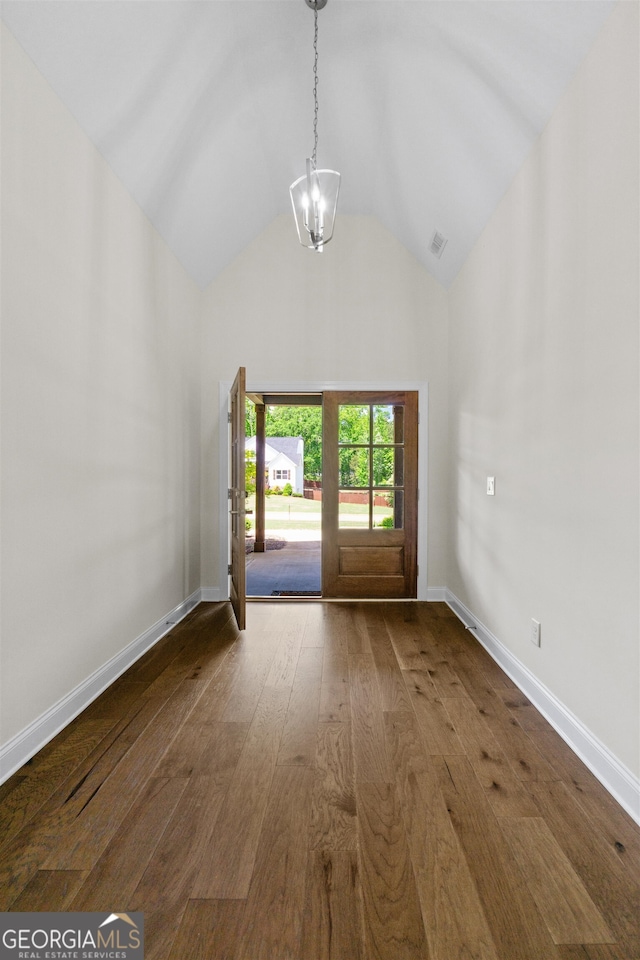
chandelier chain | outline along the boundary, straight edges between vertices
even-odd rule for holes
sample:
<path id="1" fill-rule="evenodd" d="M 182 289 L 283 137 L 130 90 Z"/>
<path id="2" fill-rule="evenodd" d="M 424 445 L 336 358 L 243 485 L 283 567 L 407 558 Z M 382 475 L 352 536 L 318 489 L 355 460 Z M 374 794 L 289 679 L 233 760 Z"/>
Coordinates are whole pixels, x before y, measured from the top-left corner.
<path id="1" fill-rule="evenodd" d="M 318 85 L 318 50 L 317 46 L 318 38 L 318 11 L 317 4 L 314 8 L 314 19 L 315 23 L 314 34 L 314 66 L 313 70 L 314 76 L 314 85 L 313 89 L 314 103 L 314 121 L 313 125 L 314 135 L 314 145 L 312 155 L 314 169 L 317 165 L 317 154 L 318 134 L 317 130 L 318 118 L 318 95 L 317 91 Z"/>

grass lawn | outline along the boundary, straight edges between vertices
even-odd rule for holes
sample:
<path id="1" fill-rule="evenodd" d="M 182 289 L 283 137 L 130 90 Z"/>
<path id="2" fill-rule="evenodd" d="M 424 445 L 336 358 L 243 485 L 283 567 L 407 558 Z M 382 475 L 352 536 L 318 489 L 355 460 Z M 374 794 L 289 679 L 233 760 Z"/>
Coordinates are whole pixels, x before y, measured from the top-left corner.
<path id="1" fill-rule="evenodd" d="M 281 530 L 321 530 L 321 502 L 299 497 L 288 497 L 280 495 L 272 495 L 265 498 L 266 530 L 274 529 Z M 340 505 L 341 527 L 352 526 L 360 529 L 368 520 L 368 505 L 344 503 Z M 390 507 L 374 507 L 374 518 L 378 523 L 383 517 L 393 515 Z M 249 517 L 253 531 L 255 523 L 255 494 L 246 500 L 246 509 L 254 511 L 254 515 Z M 351 522 L 345 520 L 345 515 L 353 516 Z"/>

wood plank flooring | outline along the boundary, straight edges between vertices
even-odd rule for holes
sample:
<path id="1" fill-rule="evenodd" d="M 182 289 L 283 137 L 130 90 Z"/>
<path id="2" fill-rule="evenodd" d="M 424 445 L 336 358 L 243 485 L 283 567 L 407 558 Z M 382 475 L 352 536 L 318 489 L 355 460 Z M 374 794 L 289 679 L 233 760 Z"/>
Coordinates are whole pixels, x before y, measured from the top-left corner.
<path id="1" fill-rule="evenodd" d="M 640 831 L 443 603 L 250 603 L 247 629 L 239 635 L 228 604 L 201 604 L 53 741 L 0 788 L 0 910 L 144 912 L 146 960 L 640 960 Z"/>

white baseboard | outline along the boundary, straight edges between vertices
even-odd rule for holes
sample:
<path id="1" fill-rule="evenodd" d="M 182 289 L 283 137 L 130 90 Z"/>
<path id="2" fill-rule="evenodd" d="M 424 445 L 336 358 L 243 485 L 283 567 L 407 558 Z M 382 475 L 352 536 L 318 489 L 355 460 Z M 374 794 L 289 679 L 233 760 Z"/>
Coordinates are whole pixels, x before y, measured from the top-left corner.
<path id="1" fill-rule="evenodd" d="M 429 587 L 427 590 L 427 602 L 447 602 L 447 598 L 448 592 L 446 587 Z"/>
<path id="2" fill-rule="evenodd" d="M 77 716 L 98 696 L 176 624 L 190 613 L 201 601 L 201 591 L 197 590 L 116 655 L 104 664 L 61 700 L 0 748 L 0 784 L 20 768 Z"/>
<path id="3" fill-rule="evenodd" d="M 549 690 L 492 634 L 452 592 L 447 589 L 445 599 L 453 611 L 505 672 L 541 713 L 614 798 L 636 822 L 640 825 L 640 780 L 612 754 L 610 750 Z"/>

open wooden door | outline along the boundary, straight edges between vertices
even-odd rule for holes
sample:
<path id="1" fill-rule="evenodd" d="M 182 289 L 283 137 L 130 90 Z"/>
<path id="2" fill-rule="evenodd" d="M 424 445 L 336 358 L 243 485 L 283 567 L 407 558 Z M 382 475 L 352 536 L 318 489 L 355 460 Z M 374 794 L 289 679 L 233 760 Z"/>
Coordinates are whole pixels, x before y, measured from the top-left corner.
<path id="1" fill-rule="evenodd" d="M 322 597 L 365 598 L 415 598 L 417 594 L 417 513 L 418 439 L 418 394 L 414 391 L 374 392 L 333 392 L 324 393 L 323 432 Z"/>
<path id="2" fill-rule="evenodd" d="M 245 509 L 245 398 L 246 376 L 245 367 L 240 367 L 229 395 L 230 449 L 230 475 L 229 498 L 230 520 L 230 597 L 239 629 L 244 631 L 246 623 L 246 600 Z"/>

